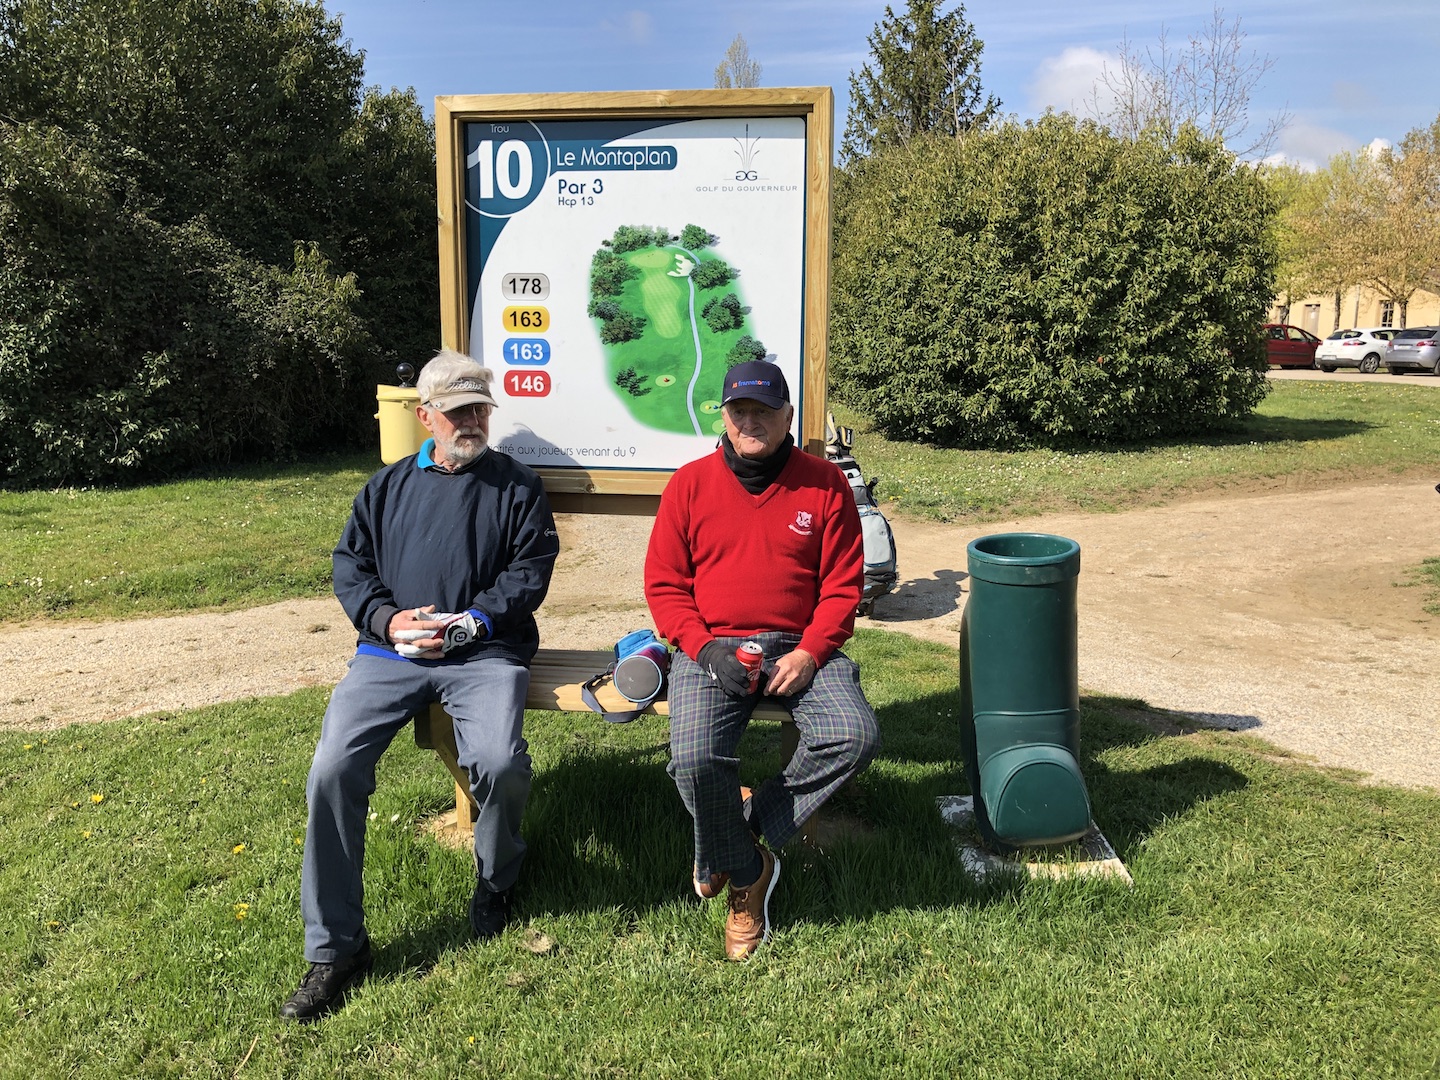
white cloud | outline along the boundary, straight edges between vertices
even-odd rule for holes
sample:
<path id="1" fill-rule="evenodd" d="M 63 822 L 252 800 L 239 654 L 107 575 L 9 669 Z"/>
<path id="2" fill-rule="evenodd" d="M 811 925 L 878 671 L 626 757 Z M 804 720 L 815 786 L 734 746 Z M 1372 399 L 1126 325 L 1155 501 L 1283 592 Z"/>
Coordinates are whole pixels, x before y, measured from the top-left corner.
<path id="1" fill-rule="evenodd" d="M 1115 63 L 1115 58 L 1087 46 L 1068 46 L 1057 56 L 1047 57 L 1040 62 L 1027 86 L 1029 108 L 1036 115 L 1048 108 L 1084 115 L 1090 115 L 1090 101 L 1106 63 Z M 1100 103 L 1102 111 L 1110 104 L 1104 86 L 1098 86 L 1102 96 Z"/>
<path id="2" fill-rule="evenodd" d="M 654 35 L 654 24 L 652 16 L 646 11 L 638 9 L 631 9 L 620 14 L 618 18 L 602 20 L 601 27 L 605 32 L 618 34 L 632 43 L 642 45 L 651 41 Z"/>
<path id="3" fill-rule="evenodd" d="M 1324 167 L 1332 157 L 1340 153 L 1367 150 L 1372 153 L 1391 145 L 1386 139 L 1376 138 L 1364 147 L 1358 146 L 1353 138 L 1341 131 L 1302 121 L 1292 121 L 1280 134 L 1278 141 L 1278 152 L 1270 156 L 1267 161 L 1289 163 L 1310 171 Z"/>

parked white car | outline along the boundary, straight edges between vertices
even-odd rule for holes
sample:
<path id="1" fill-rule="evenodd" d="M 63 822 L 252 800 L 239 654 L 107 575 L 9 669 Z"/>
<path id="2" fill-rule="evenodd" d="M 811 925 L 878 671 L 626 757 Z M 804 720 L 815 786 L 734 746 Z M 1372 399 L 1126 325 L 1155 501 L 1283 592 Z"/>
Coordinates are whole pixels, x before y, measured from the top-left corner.
<path id="1" fill-rule="evenodd" d="M 1364 374 L 1376 373 L 1385 356 L 1387 343 L 1399 330 L 1393 327 L 1370 328 L 1338 330 L 1323 340 L 1315 354 L 1314 366 L 1322 371 L 1331 372 L 1341 367 L 1354 367 Z"/>

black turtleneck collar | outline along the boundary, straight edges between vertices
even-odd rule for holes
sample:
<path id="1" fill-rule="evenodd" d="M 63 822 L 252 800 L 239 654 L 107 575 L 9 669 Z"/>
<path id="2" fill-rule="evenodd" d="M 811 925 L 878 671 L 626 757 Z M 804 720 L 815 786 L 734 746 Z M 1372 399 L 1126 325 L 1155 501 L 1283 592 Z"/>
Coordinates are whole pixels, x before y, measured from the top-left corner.
<path id="1" fill-rule="evenodd" d="M 726 463 L 748 493 L 755 495 L 761 494 L 774 482 L 786 464 L 795 444 L 793 436 L 788 433 L 780 447 L 769 457 L 757 460 L 742 458 L 734 449 L 726 432 L 721 437 L 721 443 Z"/>

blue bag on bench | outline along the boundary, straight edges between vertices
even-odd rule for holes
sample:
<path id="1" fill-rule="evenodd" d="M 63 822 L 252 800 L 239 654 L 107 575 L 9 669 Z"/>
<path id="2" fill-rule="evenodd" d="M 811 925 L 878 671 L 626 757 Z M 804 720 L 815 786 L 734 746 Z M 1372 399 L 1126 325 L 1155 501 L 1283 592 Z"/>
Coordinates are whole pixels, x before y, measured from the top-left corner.
<path id="1" fill-rule="evenodd" d="M 669 649 L 650 629 L 629 632 L 617 642 L 614 648 L 615 658 L 605 671 L 582 684 L 581 692 L 584 703 L 610 723 L 628 723 L 645 711 L 664 691 L 670 660 Z M 594 696 L 593 689 L 609 677 L 616 690 L 637 708 L 613 713 L 605 710 Z"/>

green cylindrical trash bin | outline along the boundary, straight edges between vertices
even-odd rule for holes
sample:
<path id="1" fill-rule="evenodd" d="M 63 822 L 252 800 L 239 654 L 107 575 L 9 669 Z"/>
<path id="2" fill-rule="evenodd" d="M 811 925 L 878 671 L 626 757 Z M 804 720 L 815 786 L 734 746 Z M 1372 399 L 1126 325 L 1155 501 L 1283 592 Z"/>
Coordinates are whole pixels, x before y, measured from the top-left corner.
<path id="1" fill-rule="evenodd" d="M 977 824 L 986 843 L 998 849 L 1065 843 L 1084 835 L 1091 823 L 1090 804 L 1079 764 L 1079 718 L 1076 593 L 1081 549 L 1073 539 L 1038 533 L 1007 533 L 977 538 L 967 548 L 970 591 L 960 631 L 961 738 L 967 777 L 974 798 Z"/>

